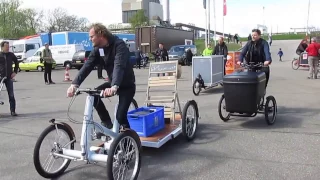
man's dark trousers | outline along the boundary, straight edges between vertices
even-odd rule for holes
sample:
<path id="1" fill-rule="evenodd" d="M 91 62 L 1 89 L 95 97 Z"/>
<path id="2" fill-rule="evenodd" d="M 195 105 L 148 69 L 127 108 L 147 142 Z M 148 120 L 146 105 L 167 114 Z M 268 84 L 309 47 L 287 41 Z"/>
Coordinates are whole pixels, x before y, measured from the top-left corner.
<path id="1" fill-rule="evenodd" d="M 51 83 L 53 82 L 51 77 L 52 67 L 53 64 L 51 63 L 46 63 L 45 61 L 44 66 L 44 77 L 45 83 L 49 83 L 47 82 Z"/>
<path id="2" fill-rule="evenodd" d="M 4 82 L 7 90 L 9 99 L 10 109 L 11 112 L 15 112 L 16 107 L 16 103 L 15 99 L 14 94 L 13 82 L 12 79 L 6 79 Z"/>
<path id="3" fill-rule="evenodd" d="M 121 88 L 118 89 L 117 93 L 119 97 L 118 108 L 117 107 L 116 118 L 121 126 L 125 126 L 125 128 L 130 128 L 130 126 L 127 117 L 127 113 L 132 101 L 135 94 L 136 88 L 135 86 L 132 87 L 123 89 Z M 103 103 L 101 98 L 97 96 L 95 96 L 94 101 L 94 106 L 102 122 L 106 124 L 109 127 L 110 124 L 112 124 L 111 118 L 108 111 Z M 96 89 L 100 90 L 104 90 L 106 88 L 110 88 L 111 84 L 107 82 L 97 87 Z"/>

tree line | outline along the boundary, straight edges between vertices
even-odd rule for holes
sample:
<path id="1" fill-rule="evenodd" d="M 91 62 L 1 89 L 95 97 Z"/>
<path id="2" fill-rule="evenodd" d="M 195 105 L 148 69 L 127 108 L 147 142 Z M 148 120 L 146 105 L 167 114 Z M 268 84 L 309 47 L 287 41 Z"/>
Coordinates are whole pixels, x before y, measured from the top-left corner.
<path id="1" fill-rule="evenodd" d="M 20 38 L 24 36 L 33 35 L 40 32 L 49 32 L 72 31 L 78 31 L 82 32 L 84 31 L 88 31 L 89 22 L 88 19 L 74 15 L 69 14 L 65 9 L 61 8 L 57 8 L 50 11 L 46 11 L 28 8 L 20 8 L 23 2 L 19 0 L 0 0 L 0 38 L 7 39 L 13 39 Z"/>

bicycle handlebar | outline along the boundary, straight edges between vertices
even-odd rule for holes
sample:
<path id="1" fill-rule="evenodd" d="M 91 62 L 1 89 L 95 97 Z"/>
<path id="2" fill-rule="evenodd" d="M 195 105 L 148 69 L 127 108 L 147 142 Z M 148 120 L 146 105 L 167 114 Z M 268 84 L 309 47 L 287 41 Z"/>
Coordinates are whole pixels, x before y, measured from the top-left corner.
<path id="1" fill-rule="evenodd" d="M 80 89 L 78 88 L 75 93 L 75 97 L 76 96 L 82 93 L 86 93 L 92 96 L 96 96 L 105 97 L 104 94 L 104 90 L 90 89 L 91 88 L 84 89 Z M 113 97 L 111 96 L 106 96 L 106 98 L 109 97 Z"/>
<path id="2" fill-rule="evenodd" d="M 260 62 L 256 64 L 254 62 L 250 62 L 248 63 L 243 63 L 239 64 L 243 67 L 247 68 L 251 68 L 262 67 L 264 66 L 263 63 Z"/>

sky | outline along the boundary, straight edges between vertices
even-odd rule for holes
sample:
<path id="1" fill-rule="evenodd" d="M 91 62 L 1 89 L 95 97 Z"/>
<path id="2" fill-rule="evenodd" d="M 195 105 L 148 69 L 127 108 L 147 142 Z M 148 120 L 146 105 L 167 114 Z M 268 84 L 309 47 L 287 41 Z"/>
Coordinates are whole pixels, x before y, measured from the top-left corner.
<path id="1" fill-rule="evenodd" d="M 263 24 L 263 21 L 268 26 L 268 30 L 275 33 L 280 32 L 289 32 L 291 28 L 302 28 L 307 26 L 308 8 L 308 0 L 226 0 L 227 6 L 227 14 L 223 19 L 223 0 L 215 0 L 216 4 L 214 14 L 213 0 L 211 0 L 211 10 L 210 29 L 214 30 L 216 28 L 217 31 L 234 34 L 237 33 L 243 36 L 247 36 L 252 29 L 257 27 L 257 24 Z M 91 22 L 100 22 L 107 25 L 122 22 L 121 6 L 122 0 L 42 0 L 41 2 L 34 0 L 23 0 L 22 8 L 31 8 L 47 10 L 61 7 L 67 10 L 71 14 L 87 18 Z M 170 18 L 172 23 L 192 23 L 200 27 L 205 27 L 205 11 L 203 8 L 203 0 L 170 0 Z M 309 26 L 314 26 L 320 28 L 320 9 L 320 0 L 310 0 L 310 5 Z M 47 8 L 42 8 L 44 4 Z M 263 6 L 266 9 L 263 11 Z M 213 17 L 215 13 L 216 18 Z"/>

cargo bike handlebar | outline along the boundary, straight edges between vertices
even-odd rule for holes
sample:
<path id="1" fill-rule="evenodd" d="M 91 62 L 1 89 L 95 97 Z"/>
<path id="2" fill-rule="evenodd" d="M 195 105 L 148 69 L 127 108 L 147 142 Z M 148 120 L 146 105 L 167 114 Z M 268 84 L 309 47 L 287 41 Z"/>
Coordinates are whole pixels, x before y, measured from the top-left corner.
<path id="1" fill-rule="evenodd" d="M 248 62 L 250 63 L 241 63 L 240 66 L 248 70 L 248 71 L 257 72 L 255 71 L 259 70 L 264 67 L 269 67 L 265 65 L 261 62 L 257 63 L 253 62 Z"/>

